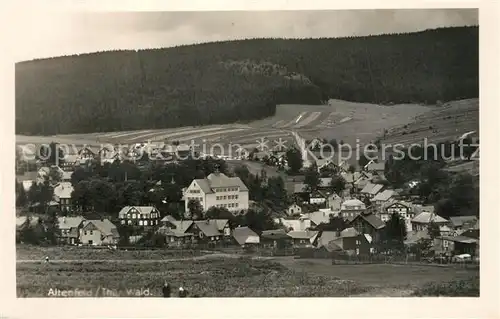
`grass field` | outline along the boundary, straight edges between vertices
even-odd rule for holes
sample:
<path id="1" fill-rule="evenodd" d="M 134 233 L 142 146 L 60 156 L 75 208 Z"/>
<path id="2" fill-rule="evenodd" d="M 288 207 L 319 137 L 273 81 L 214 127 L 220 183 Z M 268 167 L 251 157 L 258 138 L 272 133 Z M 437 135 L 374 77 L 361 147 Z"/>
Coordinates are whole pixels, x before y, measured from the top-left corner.
<path id="1" fill-rule="evenodd" d="M 127 288 L 132 290 L 149 289 L 149 297 L 160 296 L 161 287 L 166 279 L 175 290 L 180 286 L 185 287 L 193 295 L 204 297 L 327 297 L 354 296 L 411 296 L 417 292 L 421 295 L 446 294 L 446 289 L 450 290 L 449 281 L 470 280 L 478 287 L 478 270 L 471 269 L 436 267 L 421 265 L 391 265 L 383 264 L 361 265 L 331 265 L 330 260 L 324 259 L 304 260 L 287 257 L 264 258 L 247 256 L 214 254 L 177 259 L 174 254 L 163 251 L 140 252 L 140 256 L 135 252 L 105 252 L 94 254 L 63 248 L 33 248 L 20 246 L 17 252 L 17 293 L 19 297 L 46 297 L 50 289 L 71 290 L 75 289 L 93 291 L 93 296 L 100 291 L 98 296 L 102 296 L 103 288 L 109 289 L 120 296 L 128 296 Z M 54 259 L 48 264 L 38 261 L 26 261 L 27 258 L 42 257 L 51 253 Z M 67 260 L 71 258 L 88 258 L 79 260 Z M 464 286 L 459 282 L 458 287 Z"/>
<path id="2" fill-rule="evenodd" d="M 414 117 L 428 111 L 429 107 L 418 105 L 399 105 L 387 106 L 331 100 L 328 105 L 278 105 L 275 116 L 245 124 L 214 125 L 198 127 L 186 127 L 170 129 L 129 131 L 125 132 L 104 132 L 100 133 L 46 136 L 16 136 L 16 144 L 23 144 L 31 143 L 36 144 L 48 143 L 55 141 L 64 144 L 73 144 L 78 146 L 86 144 L 97 148 L 102 144 L 108 143 L 119 144 L 132 144 L 141 142 L 154 141 L 161 142 L 178 140 L 186 143 L 193 141 L 197 144 L 208 144 L 219 143 L 223 145 L 237 144 L 249 150 L 255 146 L 260 138 L 267 138 L 272 141 L 281 138 L 287 141 L 287 145 L 294 144 L 290 131 L 298 131 L 307 138 L 320 137 L 342 139 L 348 143 L 354 143 L 357 138 L 365 142 L 372 140 L 382 132 L 384 128 L 409 122 Z"/>

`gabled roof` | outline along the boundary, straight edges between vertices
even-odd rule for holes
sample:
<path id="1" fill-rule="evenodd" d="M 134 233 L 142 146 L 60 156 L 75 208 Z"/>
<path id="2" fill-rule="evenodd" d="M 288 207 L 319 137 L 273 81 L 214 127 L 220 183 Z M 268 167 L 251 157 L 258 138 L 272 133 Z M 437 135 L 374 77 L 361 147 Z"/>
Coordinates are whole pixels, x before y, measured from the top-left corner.
<path id="1" fill-rule="evenodd" d="M 310 213 L 307 215 L 308 217 L 314 224 L 319 225 L 323 223 L 325 224 L 329 223 L 330 219 L 330 214 L 326 213 L 328 212 L 320 211 L 316 211 L 312 213 Z"/>
<path id="2" fill-rule="evenodd" d="M 161 219 L 161 222 L 168 222 L 173 223 L 177 221 L 173 216 L 169 215 L 166 216 Z"/>
<path id="3" fill-rule="evenodd" d="M 294 239 L 310 239 L 315 236 L 318 232 L 319 231 L 311 231 L 306 230 L 302 231 L 291 231 L 287 233 L 287 235 Z"/>
<path id="4" fill-rule="evenodd" d="M 119 237 L 119 232 L 118 234 L 117 228 L 112 222 L 107 219 L 102 219 L 104 220 L 87 220 L 83 222 L 83 228 L 87 227 L 87 225 L 92 224 L 104 235 L 107 236 Z"/>
<path id="5" fill-rule="evenodd" d="M 222 235 L 218 228 L 217 223 L 215 220 L 202 220 L 198 221 L 194 221 L 194 223 L 200 230 L 204 235 L 209 237 Z"/>
<path id="6" fill-rule="evenodd" d="M 388 189 L 378 193 L 373 199 L 375 201 L 386 201 L 390 199 L 390 198 L 396 194 L 397 193 L 393 190 Z"/>
<path id="7" fill-rule="evenodd" d="M 240 191 L 248 191 L 248 189 L 244 183 L 243 183 L 239 177 L 229 177 L 222 173 L 212 173 L 205 179 L 207 179 L 211 188 L 230 187 L 239 187 Z"/>
<path id="8" fill-rule="evenodd" d="M 340 237 L 344 238 L 355 237 L 359 235 L 359 233 L 355 230 L 356 229 L 352 227 L 344 229 L 340 233 Z"/>
<path id="9" fill-rule="evenodd" d="M 407 234 L 407 238 L 404 242 L 405 245 L 411 245 L 416 244 L 419 240 L 424 239 L 429 239 L 431 238 L 427 230 L 422 230 L 424 231 L 418 231 L 410 232 Z"/>
<path id="10" fill-rule="evenodd" d="M 298 183 L 294 184 L 294 193 L 303 193 L 308 192 L 307 187 L 307 185 L 303 183 Z"/>
<path id="11" fill-rule="evenodd" d="M 133 208 L 135 208 L 138 212 L 140 214 L 150 214 L 153 210 L 157 209 L 153 206 L 125 206 L 120 210 L 119 215 L 118 213 L 119 218 L 125 218 L 129 211 Z"/>
<path id="12" fill-rule="evenodd" d="M 376 215 L 372 214 L 366 214 L 368 215 L 363 214 L 359 214 L 351 220 L 351 222 L 357 219 L 358 218 L 360 218 L 364 220 L 368 223 L 374 228 L 377 229 L 381 229 L 385 227 L 385 223 L 379 218 Z"/>
<path id="13" fill-rule="evenodd" d="M 180 221 L 173 221 L 172 224 L 176 227 L 172 230 L 175 232 L 181 233 L 185 233 L 193 223 L 193 221 L 191 220 L 182 220 Z"/>
<path id="14" fill-rule="evenodd" d="M 443 236 L 439 237 L 439 238 L 450 241 L 468 244 L 478 243 L 478 240 L 473 238 L 462 236 L 458 235 L 460 236 Z"/>
<path id="15" fill-rule="evenodd" d="M 233 230 L 233 235 L 234 239 L 238 242 L 239 245 L 249 244 L 251 243 L 258 244 L 260 241 L 259 235 L 249 228 L 245 226 L 246 227 L 238 227 Z"/>
<path id="16" fill-rule="evenodd" d="M 414 213 L 418 215 L 419 214 L 423 212 L 435 213 L 434 212 L 434 206 L 430 205 L 423 206 L 421 205 L 414 205 L 413 208 Z"/>
<path id="17" fill-rule="evenodd" d="M 320 190 L 317 190 L 311 193 L 311 198 L 323 198 L 327 199 L 329 195 L 329 194 L 325 192 Z"/>
<path id="18" fill-rule="evenodd" d="M 58 223 L 59 229 L 66 229 L 75 228 L 79 226 L 84 220 L 86 219 L 81 216 L 77 216 L 73 217 L 68 216 L 66 217 L 58 217 Z"/>
<path id="19" fill-rule="evenodd" d="M 478 221 L 478 218 L 475 216 L 452 216 L 454 217 L 450 217 L 450 221 L 453 227 L 459 227 L 463 226 L 464 223 L 474 223 Z"/>
<path id="20" fill-rule="evenodd" d="M 54 189 L 54 196 L 59 199 L 66 199 L 71 198 L 71 195 L 74 189 L 71 183 L 69 182 L 60 182 Z"/>
<path id="21" fill-rule="evenodd" d="M 215 221 L 217 228 L 220 231 L 222 231 L 228 223 L 230 221 L 227 219 L 216 219 L 212 220 Z"/>
<path id="22" fill-rule="evenodd" d="M 23 226 L 26 222 L 28 216 L 19 216 L 17 217 L 16 218 L 16 228 L 19 228 Z M 38 216 L 32 216 L 31 219 L 30 224 L 31 226 L 35 226 L 39 223 L 40 219 Z"/>
<path id="23" fill-rule="evenodd" d="M 335 239 L 338 238 L 337 233 L 336 231 L 323 231 L 317 234 L 316 241 L 317 239 L 316 247 L 319 248 L 323 246 L 327 246 L 329 243 L 330 242 Z"/>
<path id="24" fill-rule="evenodd" d="M 385 170 L 385 162 L 375 162 L 371 161 L 371 162 L 364 166 L 367 171 L 381 171 Z"/>
<path id="25" fill-rule="evenodd" d="M 423 212 L 415 216 L 412 220 L 412 222 L 417 223 L 422 223 L 427 224 L 432 222 L 439 223 L 443 223 L 447 222 L 447 220 L 436 214 L 428 212 Z"/>
<path id="26" fill-rule="evenodd" d="M 288 239 L 290 238 L 283 229 L 275 229 L 273 230 L 266 230 L 262 231 L 261 236 L 261 238 L 272 239 Z"/>
<path id="27" fill-rule="evenodd" d="M 342 206 L 348 206 L 350 207 L 361 206 L 362 209 L 365 209 L 366 207 L 366 206 L 363 202 L 358 199 L 350 199 L 341 203 Z"/>
<path id="28" fill-rule="evenodd" d="M 376 195 L 383 187 L 383 185 L 379 184 L 374 184 L 370 182 L 365 185 L 365 186 L 361 191 L 361 193 L 366 194 Z"/>

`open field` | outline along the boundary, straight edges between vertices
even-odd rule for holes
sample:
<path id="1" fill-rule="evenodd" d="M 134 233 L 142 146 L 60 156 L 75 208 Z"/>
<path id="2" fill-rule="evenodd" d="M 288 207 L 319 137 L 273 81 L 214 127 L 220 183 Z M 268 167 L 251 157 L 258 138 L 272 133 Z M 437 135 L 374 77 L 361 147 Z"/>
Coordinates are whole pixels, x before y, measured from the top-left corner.
<path id="1" fill-rule="evenodd" d="M 416 265 L 395 265 L 383 264 L 361 265 L 331 265 L 330 259 L 295 259 L 291 257 L 243 257 L 239 255 L 211 254 L 177 258 L 172 253 L 167 251 L 117 252 L 94 250 L 97 254 L 91 254 L 85 249 L 81 252 L 68 248 L 38 248 L 20 246 L 17 251 L 17 292 L 19 297 L 38 297 L 47 296 L 49 289 L 71 290 L 76 289 L 93 291 L 92 296 L 103 296 L 103 288 L 109 289 L 120 296 L 129 296 L 126 289 L 149 289 L 149 297 L 159 297 L 163 282 L 167 280 L 174 289 L 182 285 L 193 295 L 204 297 L 274 297 L 282 296 L 295 297 L 384 296 L 410 296 L 416 291 L 426 294 L 430 284 L 438 285 L 453 281 L 477 278 L 478 269 L 470 269 Z M 52 254 L 54 260 L 47 265 L 39 260 L 24 260 L 28 258 L 41 257 Z"/>
<path id="2" fill-rule="evenodd" d="M 282 138 L 289 146 L 294 142 L 290 131 L 299 131 L 305 138 L 320 137 L 342 139 L 347 142 L 354 143 L 358 137 L 363 142 L 369 141 L 379 135 L 384 128 L 409 122 L 412 118 L 429 110 L 429 107 L 418 105 L 399 105 L 385 106 L 372 104 L 348 102 L 336 100 L 330 100 L 328 105 L 278 105 L 275 116 L 245 124 L 233 124 L 153 130 L 140 130 L 136 131 L 46 136 L 16 136 L 16 144 L 22 144 L 33 143 L 38 144 L 56 141 L 66 144 L 82 145 L 86 144 L 96 147 L 104 143 L 123 144 L 131 144 L 150 141 L 155 142 L 173 141 L 177 140 L 186 143 L 193 141 L 197 144 L 208 143 L 219 143 L 223 145 L 237 144 L 247 149 L 255 147 L 259 139 L 264 138 L 271 140 L 269 147 L 274 146 L 272 141 Z"/>
<path id="3" fill-rule="evenodd" d="M 463 134 L 472 131 L 476 131 L 476 138 L 479 133 L 479 99 L 468 99 L 447 103 L 440 107 L 436 108 L 417 117 L 405 126 L 396 127 L 390 130 L 383 141 L 387 144 L 395 144 L 399 143 L 404 144 L 418 143 L 422 144 L 425 138 L 434 143 L 455 140 Z"/>

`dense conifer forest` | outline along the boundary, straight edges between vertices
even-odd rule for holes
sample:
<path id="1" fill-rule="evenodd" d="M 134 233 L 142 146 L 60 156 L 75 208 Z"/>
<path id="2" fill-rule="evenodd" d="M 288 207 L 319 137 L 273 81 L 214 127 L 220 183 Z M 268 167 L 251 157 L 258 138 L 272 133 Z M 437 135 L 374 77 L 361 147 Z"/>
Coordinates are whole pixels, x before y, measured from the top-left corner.
<path id="1" fill-rule="evenodd" d="M 259 39 L 219 42 L 160 49 L 103 52 L 22 62 L 16 64 L 16 134 L 52 134 L 161 128 L 249 121 L 274 115 L 276 104 L 290 103 L 305 104 L 320 104 L 331 98 L 360 102 L 383 103 L 421 103 L 432 104 L 441 101 L 478 97 L 479 84 L 478 71 L 478 27 L 459 27 L 430 30 L 416 33 L 330 39 Z"/>

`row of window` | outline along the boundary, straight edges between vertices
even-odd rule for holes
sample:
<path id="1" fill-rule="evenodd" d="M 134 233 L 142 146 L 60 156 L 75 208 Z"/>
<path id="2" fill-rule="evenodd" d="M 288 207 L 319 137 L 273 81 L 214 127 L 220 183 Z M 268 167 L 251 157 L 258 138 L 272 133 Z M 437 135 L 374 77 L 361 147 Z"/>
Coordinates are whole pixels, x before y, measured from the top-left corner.
<path id="1" fill-rule="evenodd" d="M 138 219 L 142 218 L 149 219 L 155 219 L 160 217 L 160 215 L 159 213 L 143 214 L 136 214 L 134 213 L 130 214 L 130 213 L 126 215 L 127 219 Z"/>
<path id="2" fill-rule="evenodd" d="M 193 242 L 195 241 L 195 237 L 193 236 L 189 236 L 191 237 L 182 237 L 178 239 L 177 240 L 177 241 L 184 242 Z M 220 238 L 220 236 L 213 236 L 208 238 L 210 239 L 208 240 L 214 241 L 218 241 Z M 170 237 L 170 242 L 176 242 L 175 237 Z"/>
<path id="3" fill-rule="evenodd" d="M 193 189 L 189 191 L 191 192 L 189 193 L 196 193 L 194 194 L 198 193 L 202 193 L 201 192 L 200 190 Z"/>
<path id="4" fill-rule="evenodd" d="M 188 203 L 190 200 L 198 200 L 200 203 L 203 202 L 203 197 L 188 197 L 187 199 Z"/>
<path id="5" fill-rule="evenodd" d="M 158 225 L 158 220 L 139 220 L 138 223 L 139 226 L 148 226 Z M 127 223 L 128 225 L 132 225 L 132 220 L 128 220 Z M 123 225 L 125 224 L 125 220 L 121 220 L 121 224 Z"/>
<path id="6" fill-rule="evenodd" d="M 215 192 L 233 192 L 238 191 L 239 188 L 237 187 L 232 187 L 228 188 L 217 188 L 216 187 Z"/>
<path id="7" fill-rule="evenodd" d="M 225 195 L 223 196 L 216 196 L 216 200 L 228 200 L 237 199 L 240 197 L 237 195 Z"/>
<path id="8" fill-rule="evenodd" d="M 236 208 L 240 205 L 237 203 L 230 203 L 226 204 L 219 204 L 215 205 L 216 207 L 223 208 Z"/>
<path id="9" fill-rule="evenodd" d="M 91 230 L 89 231 L 83 231 L 84 235 L 93 235 L 93 231 Z"/>

